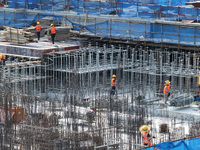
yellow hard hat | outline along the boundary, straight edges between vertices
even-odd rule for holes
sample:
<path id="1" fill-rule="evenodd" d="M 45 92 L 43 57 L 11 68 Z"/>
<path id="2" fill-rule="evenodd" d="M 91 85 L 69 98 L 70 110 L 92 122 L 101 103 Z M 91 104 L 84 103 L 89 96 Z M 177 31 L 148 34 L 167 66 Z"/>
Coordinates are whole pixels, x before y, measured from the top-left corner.
<path id="1" fill-rule="evenodd" d="M 167 81 L 164 82 L 169 83 L 170 83 L 168 79 Z"/>
<path id="2" fill-rule="evenodd" d="M 49 25 L 52 26 L 53 26 L 53 24 Z"/>
<path id="3" fill-rule="evenodd" d="M 146 125 L 142 125 L 141 127 L 140 125 L 139 131 L 143 133 L 144 132 L 148 132 L 150 130 L 150 126 Z"/>
<path id="4" fill-rule="evenodd" d="M 37 22 L 37 24 L 40 24 L 40 22 Z"/>
<path id="5" fill-rule="evenodd" d="M 116 78 L 116 75 L 111 76 L 114 78 Z"/>

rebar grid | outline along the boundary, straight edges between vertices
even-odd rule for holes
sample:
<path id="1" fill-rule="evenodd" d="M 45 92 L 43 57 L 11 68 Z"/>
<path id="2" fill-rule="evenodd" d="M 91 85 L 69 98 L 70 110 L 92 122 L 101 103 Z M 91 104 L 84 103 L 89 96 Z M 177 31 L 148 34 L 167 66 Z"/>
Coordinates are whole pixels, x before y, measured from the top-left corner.
<path id="1" fill-rule="evenodd" d="M 163 106 L 161 94 L 163 84 L 166 79 L 170 79 L 173 93 L 178 95 L 182 93 L 194 94 L 197 86 L 198 67 L 199 59 L 195 52 L 179 52 L 169 49 L 162 50 L 157 48 L 135 47 L 127 45 L 93 46 L 89 43 L 88 47 L 84 47 L 77 51 L 73 51 L 47 54 L 41 61 L 21 60 L 19 59 L 11 62 L 11 60 L 6 61 L 6 65 L 1 67 L 1 88 L 0 92 L 1 106 L 0 113 L 5 119 L 4 123 L 1 116 L 0 145 L 1 149 L 25 149 L 41 150 L 46 149 L 52 150 L 73 149 L 136 149 L 142 147 L 142 138 L 138 128 L 145 123 L 151 126 L 151 134 L 157 137 L 153 142 L 155 144 L 170 140 L 176 140 L 183 137 L 196 136 L 199 129 L 199 121 L 198 116 L 171 112 L 169 108 Z M 25 120 L 21 119 L 13 119 L 12 108 L 18 109 L 20 107 L 25 108 Z M 110 95 L 110 81 L 113 73 L 117 75 L 117 93 L 113 96 Z M 159 133 L 159 127 L 165 121 L 169 127 L 168 131 L 164 133 Z M 22 117 L 22 114 L 17 115 Z"/>

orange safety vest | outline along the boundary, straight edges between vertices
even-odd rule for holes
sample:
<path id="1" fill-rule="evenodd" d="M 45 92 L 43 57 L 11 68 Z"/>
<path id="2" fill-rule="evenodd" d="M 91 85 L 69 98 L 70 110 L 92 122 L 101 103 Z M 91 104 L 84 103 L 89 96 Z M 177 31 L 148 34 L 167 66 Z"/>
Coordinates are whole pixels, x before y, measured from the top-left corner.
<path id="1" fill-rule="evenodd" d="M 51 27 L 51 31 L 50 34 L 55 34 L 56 33 L 56 29 L 53 25 L 53 27 Z"/>
<path id="2" fill-rule="evenodd" d="M 38 32 L 36 31 L 41 31 L 41 25 L 36 25 L 36 30 L 34 31 Z"/>
<path id="3" fill-rule="evenodd" d="M 4 59 L 6 59 L 6 55 L 4 54 L 2 54 L 2 59 L 6 60 Z"/>
<path id="4" fill-rule="evenodd" d="M 169 90 L 167 85 L 165 84 L 163 92 L 163 94 L 168 94 Z"/>
<path id="5" fill-rule="evenodd" d="M 148 144 L 150 147 L 151 145 L 151 140 L 148 139 L 148 135 L 149 133 L 148 132 L 144 132 L 143 134 L 142 132 L 143 139 L 143 143 Z"/>
<path id="6" fill-rule="evenodd" d="M 111 81 L 111 86 L 113 86 L 117 87 L 116 81 L 114 77 Z"/>
<path id="7" fill-rule="evenodd" d="M 171 85 L 169 83 L 168 85 L 168 91 L 170 91 L 170 89 Z"/>

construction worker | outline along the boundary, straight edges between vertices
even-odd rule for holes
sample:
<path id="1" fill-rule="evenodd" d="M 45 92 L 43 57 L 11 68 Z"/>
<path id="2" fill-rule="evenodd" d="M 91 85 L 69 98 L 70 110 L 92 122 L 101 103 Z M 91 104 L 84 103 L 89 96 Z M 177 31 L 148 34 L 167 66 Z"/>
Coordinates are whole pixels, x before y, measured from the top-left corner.
<path id="1" fill-rule="evenodd" d="M 111 91 L 110 95 L 111 93 L 111 95 L 115 95 L 115 91 L 117 86 L 116 81 L 116 75 L 113 75 L 112 77 L 111 84 L 111 88 L 112 86 Z"/>
<path id="2" fill-rule="evenodd" d="M 140 126 L 139 130 L 142 134 L 143 140 L 143 144 L 146 146 L 151 146 L 152 144 L 151 143 L 151 139 L 156 137 L 150 137 L 152 136 L 148 133 L 150 129 L 150 126 L 146 125 L 141 125 L 143 126 Z"/>
<path id="3" fill-rule="evenodd" d="M 4 54 L 2 54 L 2 64 L 5 65 L 6 57 L 6 55 Z"/>
<path id="4" fill-rule="evenodd" d="M 4 1 L 2 0 L 0 4 L 0 7 L 3 7 L 4 5 Z"/>
<path id="5" fill-rule="evenodd" d="M 37 22 L 36 29 L 35 31 L 37 35 L 38 41 L 40 40 L 40 36 L 41 28 L 40 22 Z"/>
<path id="6" fill-rule="evenodd" d="M 169 97 L 170 93 L 169 94 L 171 86 L 169 80 L 168 80 L 164 82 L 167 82 L 164 84 L 164 88 L 163 92 L 164 96 L 164 103 L 166 104 L 168 100 L 168 95 Z"/>
<path id="7" fill-rule="evenodd" d="M 164 82 L 168 85 L 168 88 L 170 92 L 170 90 L 171 85 L 168 79 L 167 81 Z"/>
<path id="8" fill-rule="evenodd" d="M 0 65 L 2 65 L 2 62 L 3 56 L 4 55 L 0 54 Z"/>
<path id="9" fill-rule="evenodd" d="M 54 41 L 56 33 L 56 29 L 53 24 L 51 24 L 51 28 L 50 33 L 52 41 L 53 45 L 54 43 Z"/>

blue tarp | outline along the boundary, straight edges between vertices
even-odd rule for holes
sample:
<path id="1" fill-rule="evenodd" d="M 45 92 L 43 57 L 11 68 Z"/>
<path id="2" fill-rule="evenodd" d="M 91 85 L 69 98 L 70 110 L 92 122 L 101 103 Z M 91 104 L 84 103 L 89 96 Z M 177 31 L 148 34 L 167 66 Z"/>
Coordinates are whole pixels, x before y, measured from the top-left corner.
<path id="1" fill-rule="evenodd" d="M 197 20 L 198 16 L 199 18 L 199 13 L 198 13 L 200 10 L 196 8 L 175 7 L 167 6 L 154 5 L 148 4 L 148 5 L 133 3 L 121 3 L 117 5 L 117 14 L 122 17 L 135 17 L 144 18 L 155 19 L 159 19 L 164 18 L 165 20 L 169 20 L 173 21 L 178 20 Z"/>
<path id="2" fill-rule="evenodd" d="M 150 147 L 142 150 L 154 150 L 154 148 L 158 148 L 160 150 L 200 150 L 200 138 L 193 138 L 195 139 L 190 139 L 182 140 L 174 142 L 171 141 L 158 144 L 152 147 Z"/>
<path id="3" fill-rule="evenodd" d="M 72 23 L 74 30 L 79 30 L 84 28 L 93 33 L 99 36 L 106 37 L 110 37 L 130 39 L 138 39 L 156 42 L 175 43 L 191 45 L 200 46 L 200 29 L 196 28 L 188 27 L 181 27 L 168 25 L 150 24 L 134 23 L 130 22 L 106 21 L 95 24 L 88 25 L 84 25 L 78 24 L 69 20 Z M 124 10 L 118 12 L 122 16 L 138 17 L 145 18 L 165 17 L 165 19 L 177 20 L 177 16 L 179 13 L 179 19 L 186 19 L 194 17 L 198 13 L 198 9 L 186 8 L 175 7 L 161 6 L 136 4 L 131 4 L 126 2 L 116 6 Z M 40 13 L 36 15 L 20 14 L 13 12 L 9 13 L 5 12 L 0 12 L 0 25 L 15 27 L 27 27 L 31 25 L 35 21 L 44 17 L 49 16 L 53 16 Z M 80 7 L 75 7 L 72 9 L 77 10 L 78 13 L 85 12 L 87 7 L 89 12 L 90 13 L 95 13 L 96 8 L 101 13 L 107 13 L 111 12 L 110 8 L 114 8 L 113 3 L 106 3 L 94 1 L 91 4 L 91 1 L 73 0 L 75 1 L 70 1 L 70 7 L 74 7 L 78 2 Z M 20 5 L 20 7 L 30 7 L 24 1 L 26 0 L 10 0 L 17 3 L 9 3 L 9 7 L 15 7 L 15 5 Z M 54 9 L 55 6 L 49 5 L 49 0 L 42 0 L 42 8 L 49 10 Z M 54 0 L 54 2 L 58 7 L 66 0 Z M 54 20 L 55 23 L 59 22 L 62 16 L 54 16 Z M 105 10 L 103 11 L 98 9 L 98 5 L 102 5 Z M 30 1 L 35 3 L 41 0 L 34 0 Z M 162 15 L 158 13 L 161 11 Z M 84 10 L 82 9 L 84 4 Z M 92 11 L 90 8 L 94 8 Z M 33 5 L 38 7 L 38 5 Z"/>
<path id="4" fill-rule="evenodd" d="M 156 42 L 173 43 L 185 44 L 190 45 L 196 45 L 196 46 L 200 45 L 200 29 L 196 29 L 189 27 L 182 27 L 170 25 L 152 24 L 134 23 L 130 22 L 106 21 L 100 23 L 89 25 L 80 25 L 76 23 L 71 22 L 73 26 L 74 30 L 79 31 L 79 30 L 84 28 L 93 33 L 96 35 L 104 37 L 120 38 L 131 39 L 138 39 Z"/>
<path id="5" fill-rule="evenodd" d="M 163 5 L 174 6 L 181 6 L 185 5 L 186 2 L 190 2 L 190 0 L 115 0 L 118 2 L 123 2 L 134 3 L 149 4 Z"/>
<path id="6" fill-rule="evenodd" d="M 10 0 L 9 3 L 9 7 L 12 8 L 22 8 L 33 9 L 53 11 L 58 11 L 66 9 L 69 4 L 70 9 L 74 10 L 77 14 L 81 14 L 85 13 L 98 15 L 99 14 L 109 14 L 115 11 L 117 11 L 118 16 L 127 17 L 134 17 L 154 19 L 158 19 L 165 18 L 165 20 L 197 20 L 199 10 L 198 9 L 190 8 L 174 7 L 177 6 L 181 6 L 186 4 L 184 3 L 190 0 L 170 0 L 172 1 L 164 0 L 121 0 L 101 2 L 102 1 L 82 0 L 70 0 L 68 4 L 68 0 L 27 0 Z"/>
<path id="7" fill-rule="evenodd" d="M 100 14 L 108 14 L 112 12 L 116 7 L 116 3 L 110 2 L 93 1 L 89 1 L 77 0 L 72 0 L 74 1 L 70 1 L 70 8 L 79 14 L 85 13 L 88 12 L 88 14 L 95 14 L 93 15 Z"/>
<path id="8" fill-rule="evenodd" d="M 35 0 L 9 0 L 9 8 L 18 8 L 35 9 L 42 10 L 57 11 L 64 10 L 66 5 L 68 5 L 64 3 L 67 1 L 63 0 Z"/>
<path id="9" fill-rule="evenodd" d="M 47 16 L 52 17 L 54 17 L 54 22 L 57 23 L 59 22 L 62 17 L 62 16 L 51 15 L 41 14 L 43 13 L 38 13 L 38 15 L 21 14 L 18 14 L 14 12 L 6 13 L 8 12 L 0 12 L 0 25 L 3 26 L 17 27 L 21 28 L 24 27 L 29 27 L 34 21 L 38 21 L 37 20 Z"/>

